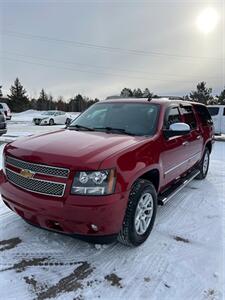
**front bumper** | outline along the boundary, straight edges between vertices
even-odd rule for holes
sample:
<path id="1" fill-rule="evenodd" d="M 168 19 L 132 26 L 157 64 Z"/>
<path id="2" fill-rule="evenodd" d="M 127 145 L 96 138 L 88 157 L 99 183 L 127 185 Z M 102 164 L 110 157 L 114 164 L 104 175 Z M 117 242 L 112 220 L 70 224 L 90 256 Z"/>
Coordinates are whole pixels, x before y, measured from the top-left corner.
<path id="1" fill-rule="evenodd" d="M 7 128 L 3 129 L 0 129 L 0 136 L 7 133 Z"/>
<path id="2" fill-rule="evenodd" d="M 115 236 L 119 233 L 124 217 L 127 204 L 128 192 L 122 193 L 117 193 L 112 195 L 100 196 L 88 196 L 68 195 L 65 199 L 41 195 L 25 191 L 8 182 L 2 170 L 0 173 L 0 191 L 4 202 L 8 207 L 19 215 L 28 222 L 36 226 L 55 231 L 67 234 L 86 236 L 87 241 L 92 237 L 98 237 Z M 97 230 L 94 230 L 92 225 L 97 226 Z"/>

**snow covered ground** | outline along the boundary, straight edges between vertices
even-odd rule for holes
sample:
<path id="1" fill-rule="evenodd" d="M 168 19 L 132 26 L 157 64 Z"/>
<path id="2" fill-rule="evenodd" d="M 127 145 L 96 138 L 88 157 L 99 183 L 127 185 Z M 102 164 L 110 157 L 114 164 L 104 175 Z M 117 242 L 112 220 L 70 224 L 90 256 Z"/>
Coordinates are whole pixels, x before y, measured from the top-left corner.
<path id="1" fill-rule="evenodd" d="M 43 126 L 37 126 L 32 123 L 33 118 L 36 116 L 40 115 L 41 111 L 29 110 L 24 112 L 13 114 L 12 119 L 13 120 L 7 121 L 7 133 L 1 137 L 0 136 L 0 141 L 4 141 L 6 142 L 14 140 L 20 137 L 36 134 L 41 133 L 43 133 L 56 130 L 60 128 L 64 128 L 66 126 L 65 125 Z M 79 113 L 75 113 L 73 112 L 68 114 L 75 118 Z"/>
<path id="2" fill-rule="evenodd" d="M 0 300 L 21 299 L 42 299 L 71 300 L 102 299 L 117 300 L 121 299 L 182 300 L 207 300 L 223 299 L 225 283 L 224 271 L 225 267 L 224 251 L 225 247 L 225 215 L 225 142 L 216 142 L 211 159 L 211 163 L 207 179 L 203 181 L 193 181 L 178 195 L 164 207 L 159 207 L 155 226 L 148 240 L 141 246 L 137 248 L 129 248 L 117 243 L 102 246 L 94 245 L 69 237 L 30 226 L 18 216 L 12 212 L 0 201 Z M 15 119 L 9 125 L 9 132 L 13 134 L 25 135 L 40 131 L 56 129 L 48 126 L 44 127 L 32 126 L 29 120 L 15 124 Z M 0 146 L 1 151 L 4 146 Z"/>

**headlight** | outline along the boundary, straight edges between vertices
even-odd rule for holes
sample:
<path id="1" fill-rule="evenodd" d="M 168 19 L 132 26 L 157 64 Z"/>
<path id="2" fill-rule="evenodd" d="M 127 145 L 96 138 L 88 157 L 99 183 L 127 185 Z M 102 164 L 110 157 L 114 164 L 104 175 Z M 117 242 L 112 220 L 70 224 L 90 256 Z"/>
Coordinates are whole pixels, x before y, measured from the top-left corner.
<path id="1" fill-rule="evenodd" d="M 6 145 L 5 145 L 3 149 L 2 156 L 2 166 L 3 172 L 6 176 L 5 164 L 6 166 L 5 160 L 5 156 L 4 149 Z"/>
<path id="2" fill-rule="evenodd" d="M 111 194 L 114 192 L 115 188 L 116 176 L 115 169 L 109 169 L 111 170 L 89 171 L 85 171 L 77 172 L 75 175 L 72 186 L 71 191 L 72 194 L 87 195 L 104 195 Z"/>

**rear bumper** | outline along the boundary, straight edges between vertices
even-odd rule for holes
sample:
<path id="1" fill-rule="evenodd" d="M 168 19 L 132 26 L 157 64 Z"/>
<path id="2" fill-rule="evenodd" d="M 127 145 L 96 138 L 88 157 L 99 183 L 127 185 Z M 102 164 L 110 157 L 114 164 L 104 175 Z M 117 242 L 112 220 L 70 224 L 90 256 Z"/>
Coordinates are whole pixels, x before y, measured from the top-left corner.
<path id="1" fill-rule="evenodd" d="M 85 236 L 85 240 L 90 240 L 95 237 L 100 240 L 101 238 L 114 237 L 118 234 L 122 225 L 127 203 L 128 196 L 128 192 L 104 196 L 78 196 L 70 195 L 65 199 L 61 198 L 49 197 L 25 191 L 15 186 L 6 180 L 6 178 L 2 171 L 0 171 L 0 191 L 2 195 L 2 199 L 7 206 L 28 222 L 36 226 L 55 231 L 71 235 L 80 236 L 78 237 Z M 94 230 L 92 225 L 98 226 Z"/>

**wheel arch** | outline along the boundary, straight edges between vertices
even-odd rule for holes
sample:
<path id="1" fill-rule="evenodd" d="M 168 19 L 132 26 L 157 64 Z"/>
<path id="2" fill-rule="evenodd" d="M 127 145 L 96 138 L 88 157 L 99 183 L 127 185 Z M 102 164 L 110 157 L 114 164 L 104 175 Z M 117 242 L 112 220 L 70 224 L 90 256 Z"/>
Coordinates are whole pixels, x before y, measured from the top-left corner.
<path id="1" fill-rule="evenodd" d="M 157 194 L 160 186 L 160 172 L 158 168 L 156 167 L 153 168 L 149 170 L 145 170 L 145 172 L 141 173 L 138 174 L 135 178 L 130 185 L 130 189 L 132 185 L 133 186 L 138 179 L 143 179 L 147 180 L 151 182 L 155 188 Z"/>

